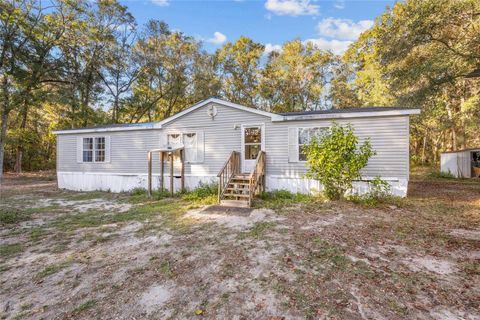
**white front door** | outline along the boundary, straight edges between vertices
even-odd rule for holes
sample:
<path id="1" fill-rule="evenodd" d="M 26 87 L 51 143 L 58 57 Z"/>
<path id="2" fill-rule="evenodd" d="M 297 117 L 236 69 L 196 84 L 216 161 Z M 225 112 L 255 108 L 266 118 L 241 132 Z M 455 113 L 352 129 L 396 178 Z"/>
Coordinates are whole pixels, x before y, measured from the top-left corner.
<path id="1" fill-rule="evenodd" d="M 258 124 L 250 125 L 244 124 L 246 125 L 242 125 L 242 156 L 241 154 L 242 162 L 242 172 L 247 173 L 251 172 L 255 163 L 260 150 L 264 150 L 264 139 L 265 135 L 264 130 L 264 124 Z"/>

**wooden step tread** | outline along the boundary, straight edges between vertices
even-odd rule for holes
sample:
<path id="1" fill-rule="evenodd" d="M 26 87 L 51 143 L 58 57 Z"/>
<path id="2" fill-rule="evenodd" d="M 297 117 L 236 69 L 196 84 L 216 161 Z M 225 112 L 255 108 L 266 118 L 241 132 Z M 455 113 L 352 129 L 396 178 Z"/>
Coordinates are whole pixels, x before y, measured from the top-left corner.
<path id="1" fill-rule="evenodd" d="M 250 183 L 238 182 L 229 182 L 229 185 L 239 185 L 248 186 L 249 184 Z"/>
<path id="2" fill-rule="evenodd" d="M 232 187 L 228 187 L 224 190 L 233 191 L 243 191 L 241 192 L 247 191 L 248 193 L 249 189 L 245 188 L 238 188 Z"/>
<path id="3" fill-rule="evenodd" d="M 220 205 L 225 206 L 237 207 L 248 208 L 248 201 L 242 200 L 233 200 L 227 199 L 229 200 L 223 200 L 223 198 L 220 202 Z"/>
<path id="4" fill-rule="evenodd" d="M 249 198 L 249 195 L 247 194 L 242 194 L 228 193 L 224 193 L 224 196 L 227 197 L 236 197 Z"/>

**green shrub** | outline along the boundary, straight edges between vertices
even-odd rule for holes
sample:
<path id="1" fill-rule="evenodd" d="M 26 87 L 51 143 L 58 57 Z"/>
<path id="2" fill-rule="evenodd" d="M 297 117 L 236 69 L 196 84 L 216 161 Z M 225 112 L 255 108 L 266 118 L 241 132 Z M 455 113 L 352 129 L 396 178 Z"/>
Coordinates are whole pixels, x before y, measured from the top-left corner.
<path id="1" fill-rule="evenodd" d="M 382 199 L 387 197 L 391 195 L 391 189 L 390 184 L 386 181 L 377 176 L 373 180 L 369 181 L 369 186 L 370 188 L 368 194 L 371 197 L 377 199 Z"/>
<path id="2" fill-rule="evenodd" d="M 183 199 L 188 200 L 198 200 L 215 195 L 218 195 L 218 184 L 216 183 L 203 183 L 201 182 L 198 187 L 191 191 L 186 193 L 183 197 Z"/>
<path id="3" fill-rule="evenodd" d="M 350 195 L 347 200 L 368 206 L 373 207 L 377 206 L 382 203 L 399 203 L 400 198 L 392 195 L 391 192 L 391 187 L 387 181 L 383 180 L 379 177 L 375 177 L 373 180 L 369 181 L 369 191 L 366 193 L 361 195 L 357 194 Z"/>
<path id="4" fill-rule="evenodd" d="M 324 189 L 325 196 L 330 199 L 339 199 L 343 197 L 346 191 L 351 190 L 353 181 L 361 178 L 360 170 L 367 165 L 369 158 L 377 153 L 372 150 L 369 138 L 360 146 L 358 146 L 358 139 L 354 134 L 353 129 L 351 125 L 344 126 L 334 123 L 330 129 L 319 137 L 311 140 L 309 144 L 305 146 L 305 151 L 307 155 L 308 171 L 306 177 L 320 181 Z"/>

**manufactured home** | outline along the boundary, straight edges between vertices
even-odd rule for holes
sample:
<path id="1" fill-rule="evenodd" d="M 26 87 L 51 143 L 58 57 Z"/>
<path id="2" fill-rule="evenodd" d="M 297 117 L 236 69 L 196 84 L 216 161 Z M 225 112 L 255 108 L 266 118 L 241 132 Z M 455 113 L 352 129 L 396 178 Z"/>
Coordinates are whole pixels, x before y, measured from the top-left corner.
<path id="1" fill-rule="evenodd" d="M 210 97 L 162 121 L 136 124 L 117 124 L 78 129 L 57 131 L 57 172 L 59 188 L 75 190 L 107 190 L 118 192 L 147 187 L 150 183 L 154 189 L 162 187 L 171 181 L 173 189 L 179 190 L 182 186 L 190 190 L 201 183 L 218 182 L 220 199 L 251 200 L 254 194 L 262 190 L 284 189 L 293 192 L 309 193 L 322 190 L 318 182 L 304 178 L 307 168 L 305 155 L 302 146 L 308 143 L 311 138 L 336 122 L 342 125 L 351 124 L 360 142 L 369 137 L 376 154 L 362 171 L 362 180 L 355 182 L 355 191 L 364 192 L 368 186 L 368 181 L 378 176 L 390 183 L 392 192 L 400 196 L 406 196 L 409 176 L 409 116 L 420 113 L 419 109 L 387 107 L 360 108 L 283 113 L 271 113 Z"/>

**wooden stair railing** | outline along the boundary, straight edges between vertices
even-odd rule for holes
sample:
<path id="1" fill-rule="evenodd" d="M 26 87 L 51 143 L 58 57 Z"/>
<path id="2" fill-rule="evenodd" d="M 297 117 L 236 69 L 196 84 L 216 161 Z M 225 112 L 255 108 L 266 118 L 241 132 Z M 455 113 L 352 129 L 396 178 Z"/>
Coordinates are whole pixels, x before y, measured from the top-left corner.
<path id="1" fill-rule="evenodd" d="M 219 180 L 218 191 L 218 199 L 219 203 L 227 204 L 226 203 L 236 206 L 246 206 L 251 207 L 254 197 L 264 190 L 265 192 L 266 157 L 266 153 L 261 150 L 256 159 L 252 171 L 248 174 L 244 174 L 240 173 L 240 152 L 233 151 L 218 175 Z"/>
<path id="2" fill-rule="evenodd" d="M 265 178 L 266 158 L 266 154 L 264 151 L 260 151 L 259 155 L 257 157 L 255 165 L 249 177 L 249 189 L 248 206 L 250 207 L 253 201 L 254 196 L 258 194 L 261 191 L 265 191 Z"/>
<path id="3" fill-rule="evenodd" d="M 236 151 L 232 151 L 232 152 L 217 176 L 219 178 L 218 185 L 218 201 L 220 202 L 231 180 L 234 176 L 240 172 L 240 153 Z"/>

